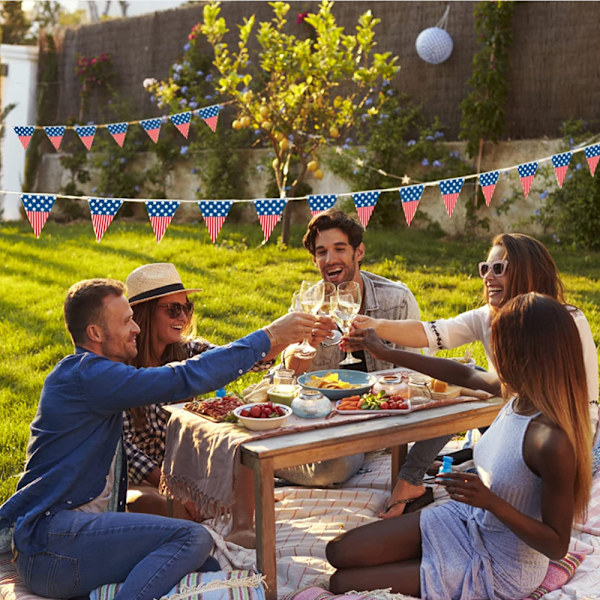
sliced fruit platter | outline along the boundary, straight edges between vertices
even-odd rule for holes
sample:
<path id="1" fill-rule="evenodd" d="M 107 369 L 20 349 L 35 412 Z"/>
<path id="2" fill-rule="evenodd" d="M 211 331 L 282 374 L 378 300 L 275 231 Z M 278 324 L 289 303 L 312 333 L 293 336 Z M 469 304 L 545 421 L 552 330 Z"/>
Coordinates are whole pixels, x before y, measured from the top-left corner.
<path id="1" fill-rule="evenodd" d="M 369 412 L 376 411 L 381 414 L 398 414 L 411 412 L 412 408 L 409 400 L 400 395 L 385 395 L 382 391 L 377 394 L 367 393 L 360 396 L 357 395 L 344 398 L 338 401 L 336 405 L 336 410 L 341 413 L 356 414 L 363 414 Z"/>
<path id="2" fill-rule="evenodd" d="M 225 396 L 223 397 L 218 397 L 191 401 L 185 404 L 184 408 L 189 411 L 216 422 L 224 422 L 222 421 L 236 422 L 237 419 L 233 413 L 234 409 L 244 404 L 237 396 Z"/>

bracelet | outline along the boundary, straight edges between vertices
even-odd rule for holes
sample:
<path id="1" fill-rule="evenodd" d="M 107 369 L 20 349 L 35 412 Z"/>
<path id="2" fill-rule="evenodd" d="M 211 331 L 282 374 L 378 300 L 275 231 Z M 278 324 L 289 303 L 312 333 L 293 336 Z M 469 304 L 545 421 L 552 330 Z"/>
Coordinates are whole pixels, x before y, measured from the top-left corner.
<path id="1" fill-rule="evenodd" d="M 266 327 L 263 327 L 263 331 L 266 333 L 269 338 L 272 347 L 276 345 L 276 339 L 275 337 L 268 326 L 264 326 Z"/>

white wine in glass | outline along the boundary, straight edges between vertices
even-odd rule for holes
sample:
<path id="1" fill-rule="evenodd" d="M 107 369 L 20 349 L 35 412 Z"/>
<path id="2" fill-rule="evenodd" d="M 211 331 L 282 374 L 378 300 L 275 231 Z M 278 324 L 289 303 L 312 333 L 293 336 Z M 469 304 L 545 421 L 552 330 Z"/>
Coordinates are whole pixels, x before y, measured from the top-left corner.
<path id="1" fill-rule="evenodd" d="M 334 318 L 333 313 L 336 303 L 337 288 L 332 282 L 323 282 L 324 288 L 324 299 L 318 314 Z M 324 346 L 330 346 L 339 344 L 342 336 L 339 330 L 335 329 L 330 336 L 324 339 L 321 343 Z"/>
<path id="2" fill-rule="evenodd" d="M 322 305 L 324 298 L 324 287 L 323 282 L 319 282 L 315 283 L 307 281 L 303 281 L 301 286 L 300 295 L 300 304 L 302 311 L 316 315 Z M 308 339 L 304 339 L 302 343 L 295 348 L 294 355 L 302 359 L 308 359 L 313 357 L 316 353 L 316 349 L 310 344 Z"/>
<path id="3" fill-rule="evenodd" d="M 353 319 L 359 312 L 362 298 L 359 283 L 352 281 L 340 283 L 337 289 L 336 307 L 333 312 L 333 316 L 336 322 L 344 334 L 348 333 Z M 350 351 L 347 351 L 346 356 L 339 364 L 344 365 L 354 364 L 362 362 L 362 360 L 354 357 Z"/>

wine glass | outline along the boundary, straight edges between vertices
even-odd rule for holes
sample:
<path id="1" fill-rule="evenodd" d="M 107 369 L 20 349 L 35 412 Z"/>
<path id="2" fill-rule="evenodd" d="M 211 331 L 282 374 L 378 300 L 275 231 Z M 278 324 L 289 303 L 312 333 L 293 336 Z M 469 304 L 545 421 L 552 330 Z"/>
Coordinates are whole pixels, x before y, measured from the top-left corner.
<path id="1" fill-rule="evenodd" d="M 332 315 L 344 334 L 348 334 L 352 320 L 360 310 L 361 302 L 361 293 L 359 284 L 353 280 L 347 282 L 343 282 L 338 285 L 336 297 L 336 305 Z M 363 361 L 353 356 L 351 351 L 347 351 L 345 359 L 338 364 L 342 365 L 346 365 L 359 363 Z"/>
<path id="2" fill-rule="evenodd" d="M 302 312 L 310 313 L 316 315 L 322 305 L 324 298 L 324 287 L 323 282 L 314 283 L 309 281 L 303 281 L 300 290 L 300 304 Z M 295 348 L 294 355 L 302 359 L 308 359 L 313 357 L 316 353 L 316 349 L 309 343 L 308 339 L 304 339 L 302 343 Z"/>
<path id="3" fill-rule="evenodd" d="M 333 312 L 336 305 L 336 300 L 337 288 L 332 282 L 323 282 L 324 288 L 324 300 L 318 314 L 333 317 Z M 324 346 L 330 346 L 339 344 L 342 338 L 340 331 L 336 329 L 331 334 L 320 343 Z"/>

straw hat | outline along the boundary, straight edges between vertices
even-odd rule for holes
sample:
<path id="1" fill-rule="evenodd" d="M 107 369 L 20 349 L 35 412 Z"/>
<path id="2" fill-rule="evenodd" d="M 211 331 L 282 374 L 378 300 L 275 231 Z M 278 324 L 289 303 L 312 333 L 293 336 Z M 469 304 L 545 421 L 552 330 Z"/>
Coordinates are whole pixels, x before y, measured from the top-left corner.
<path id="1" fill-rule="evenodd" d="M 129 302 L 131 306 L 147 301 L 181 291 L 188 293 L 199 292 L 203 290 L 199 289 L 186 289 L 176 268 L 172 263 L 154 263 L 141 266 L 130 273 L 126 280 L 126 284 L 129 297 Z"/>

